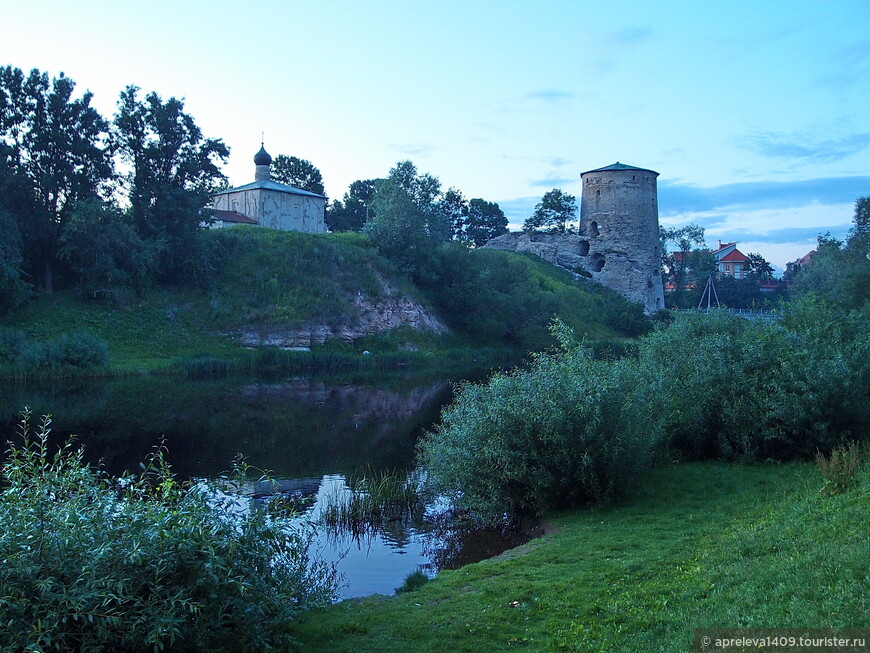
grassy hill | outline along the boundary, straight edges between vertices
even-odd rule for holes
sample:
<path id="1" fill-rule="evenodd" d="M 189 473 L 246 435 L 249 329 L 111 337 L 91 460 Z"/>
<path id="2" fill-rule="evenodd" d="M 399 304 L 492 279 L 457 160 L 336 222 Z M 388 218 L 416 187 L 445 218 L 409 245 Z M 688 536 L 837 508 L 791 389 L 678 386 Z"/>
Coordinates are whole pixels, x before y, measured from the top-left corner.
<path id="1" fill-rule="evenodd" d="M 634 334 L 648 325 L 636 307 L 607 290 L 572 278 L 568 273 L 531 257 L 495 251 L 446 247 L 433 282 L 426 288 L 417 288 L 358 234 L 312 235 L 244 227 L 208 232 L 220 254 L 206 283 L 153 288 L 140 297 L 94 299 L 72 289 L 41 296 L 28 305 L 0 319 L 0 350 L 5 346 L 8 360 L 11 340 L 42 343 L 66 333 L 85 332 L 107 343 L 111 354 L 110 370 L 122 373 L 167 369 L 181 361 L 194 359 L 229 360 L 246 354 L 237 336 L 240 329 L 289 329 L 359 322 L 361 301 L 378 304 L 387 295 L 411 301 L 439 318 L 451 330 L 446 335 L 418 332 L 408 328 L 362 338 L 353 343 L 327 342 L 320 351 L 349 354 L 367 349 L 376 354 L 401 350 L 432 352 L 461 348 L 511 348 L 524 352 L 549 346 L 548 323 L 557 314 L 581 335 L 595 341 L 616 341 Z"/>

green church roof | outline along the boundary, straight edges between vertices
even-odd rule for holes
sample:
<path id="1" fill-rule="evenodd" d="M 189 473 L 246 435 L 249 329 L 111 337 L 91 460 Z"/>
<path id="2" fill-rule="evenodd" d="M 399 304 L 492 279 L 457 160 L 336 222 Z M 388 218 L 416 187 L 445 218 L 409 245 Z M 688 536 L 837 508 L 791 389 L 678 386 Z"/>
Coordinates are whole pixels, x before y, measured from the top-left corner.
<path id="1" fill-rule="evenodd" d="M 650 172 L 656 175 L 660 175 L 658 172 L 648 169 L 633 166 L 617 162 L 615 163 L 601 168 L 590 170 L 581 174 L 581 176 L 592 172 L 632 170 Z"/>

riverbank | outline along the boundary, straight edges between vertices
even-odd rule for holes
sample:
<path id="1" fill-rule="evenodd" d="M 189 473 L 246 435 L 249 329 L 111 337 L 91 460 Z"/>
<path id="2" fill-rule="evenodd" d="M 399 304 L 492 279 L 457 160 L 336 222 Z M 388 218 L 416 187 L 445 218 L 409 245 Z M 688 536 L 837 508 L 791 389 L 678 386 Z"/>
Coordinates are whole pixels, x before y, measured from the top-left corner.
<path id="1" fill-rule="evenodd" d="M 867 627 L 870 586 L 866 562 L 870 553 L 865 534 L 870 530 L 870 476 L 865 466 L 861 485 L 842 495 L 827 497 L 818 492 L 824 481 L 814 464 L 741 466 L 735 464 L 697 463 L 660 468 L 650 472 L 637 493 L 619 504 L 550 515 L 548 534 L 497 558 L 443 573 L 416 591 L 398 596 L 346 601 L 308 614 L 294 631 L 306 651 L 340 652 L 409 651 L 592 651 L 685 651 L 692 648 L 693 628 L 786 627 Z"/>
<path id="2" fill-rule="evenodd" d="M 607 290 L 532 257 L 495 251 L 448 247 L 440 276 L 425 288 L 418 287 L 356 234 L 316 235 L 256 229 L 229 229 L 205 234 L 217 252 L 214 274 L 207 281 L 157 285 L 137 294 L 127 291 L 88 293 L 73 287 L 40 296 L 0 318 L 0 378 L 17 378 L 180 373 L 207 374 L 231 371 L 317 369 L 373 369 L 446 363 L 507 353 L 516 359 L 554 344 L 547 329 L 556 314 L 596 348 L 621 351 L 633 337 L 651 328 L 638 307 Z M 52 344 L 63 338 L 96 343 L 108 352 L 102 357 Z"/>

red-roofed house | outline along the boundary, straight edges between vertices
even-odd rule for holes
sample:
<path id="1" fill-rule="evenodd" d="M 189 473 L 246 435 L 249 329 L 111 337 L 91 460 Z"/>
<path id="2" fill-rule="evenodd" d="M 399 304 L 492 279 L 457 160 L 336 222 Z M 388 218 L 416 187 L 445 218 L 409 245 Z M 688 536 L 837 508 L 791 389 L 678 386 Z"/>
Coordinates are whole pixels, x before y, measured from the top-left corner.
<path id="1" fill-rule="evenodd" d="M 749 271 L 749 259 L 736 248 L 736 242 L 728 243 L 723 243 L 719 240 L 717 249 L 712 252 L 716 259 L 718 272 L 720 276 L 731 276 L 737 279 L 744 279 Z"/>

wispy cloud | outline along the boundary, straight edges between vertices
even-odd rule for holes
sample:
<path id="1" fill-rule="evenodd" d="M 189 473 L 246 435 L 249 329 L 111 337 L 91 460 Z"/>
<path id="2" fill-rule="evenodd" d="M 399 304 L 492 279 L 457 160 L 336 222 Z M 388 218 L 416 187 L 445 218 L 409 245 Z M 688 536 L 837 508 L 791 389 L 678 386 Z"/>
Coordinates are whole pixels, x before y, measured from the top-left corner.
<path id="1" fill-rule="evenodd" d="M 423 143 L 414 143 L 396 144 L 390 144 L 390 148 L 406 156 L 427 156 L 433 153 L 436 149 L 434 145 Z"/>
<path id="2" fill-rule="evenodd" d="M 524 95 L 524 99 L 541 101 L 547 103 L 560 103 L 574 98 L 575 94 L 571 92 L 559 89 L 541 89 L 541 90 L 530 92 Z"/>
<path id="3" fill-rule="evenodd" d="M 653 38 L 654 33 L 651 27 L 646 26 L 644 27 L 630 27 L 612 31 L 605 34 L 602 39 L 603 44 L 608 46 L 621 47 L 633 46 Z"/>
<path id="4" fill-rule="evenodd" d="M 539 179 L 533 180 L 529 180 L 529 184 L 534 187 L 553 188 L 557 188 L 577 181 L 577 178 L 559 176 L 554 174 L 551 174 Z"/>
<path id="5" fill-rule="evenodd" d="M 813 203 L 826 204 L 852 204 L 857 197 L 870 193 L 870 176 L 853 176 L 847 177 L 819 178 L 785 182 L 768 181 L 739 183 L 710 187 L 704 187 L 681 183 L 670 183 L 666 180 L 659 183 L 659 205 L 663 216 L 691 212 L 709 212 L 731 207 L 779 209 L 803 206 Z"/>
<path id="6" fill-rule="evenodd" d="M 817 163 L 823 163 L 837 161 L 858 153 L 870 146 L 870 132 L 864 133 L 852 134 L 837 139 L 815 140 L 800 134 L 779 134 L 772 132 L 760 132 L 755 134 L 737 139 L 738 143 L 764 156 L 775 158 L 789 159 Z"/>

